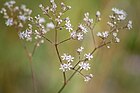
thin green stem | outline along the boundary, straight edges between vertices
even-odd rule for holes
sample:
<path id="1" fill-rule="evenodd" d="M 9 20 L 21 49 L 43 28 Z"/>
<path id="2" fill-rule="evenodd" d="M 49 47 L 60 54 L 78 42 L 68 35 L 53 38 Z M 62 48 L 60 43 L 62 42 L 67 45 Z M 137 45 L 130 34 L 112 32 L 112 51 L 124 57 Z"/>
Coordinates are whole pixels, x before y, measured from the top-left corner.
<path id="1" fill-rule="evenodd" d="M 59 59 L 59 61 L 62 65 L 63 63 L 61 59 L 59 51 L 57 42 L 58 38 L 58 35 L 56 27 L 55 30 L 55 44 L 54 44 L 57 55 Z M 64 84 L 66 83 L 66 74 L 67 73 L 63 72 Z M 57 25 L 56 24 L 56 26 L 57 26 Z"/>
<path id="2" fill-rule="evenodd" d="M 29 60 L 30 66 L 32 77 L 33 89 L 33 93 L 36 93 L 37 89 L 36 91 L 36 85 L 34 72 L 32 62 L 32 55 L 27 48 L 27 47 L 24 43 L 23 45 L 26 52 L 26 54 Z"/>
<path id="3" fill-rule="evenodd" d="M 96 43 L 93 31 L 96 25 L 97 21 L 97 18 L 95 22 L 93 25 L 94 26 L 89 26 L 91 32 L 93 43 L 95 46 L 96 48 Z"/>
<path id="4" fill-rule="evenodd" d="M 59 42 L 57 45 L 59 45 L 67 41 L 71 40 L 71 38 L 68 38 L 64 40 Z"/>
<path id="5" fill-rule="evenodd" d="M 49 42 L 49 43 L 54 44 L 51 40 L 44 36 L 42 36 L 43 38 Z"/>

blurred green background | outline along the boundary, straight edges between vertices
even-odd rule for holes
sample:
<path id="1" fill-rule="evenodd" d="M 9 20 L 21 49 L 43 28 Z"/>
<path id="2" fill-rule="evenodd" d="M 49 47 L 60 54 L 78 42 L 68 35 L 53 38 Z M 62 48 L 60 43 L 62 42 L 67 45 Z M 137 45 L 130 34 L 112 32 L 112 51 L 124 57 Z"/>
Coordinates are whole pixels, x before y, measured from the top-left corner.
<path id="1" fill-rule="evenodd" d="M 94 73 L 94 77 L 89 83 L 85 83 L 82 77 L 78 74 L 75 76 L 64 90 L 63 93 L 140 93 L 140 32 L 139 34 L 140 28 L 140 0 L 55 0 L 58 4 L 62 1 L 71 6 L 72 8 L 68 13 L 67 11 L 66 16 L 69 16 L 73 25 L 76 26 L 82 21 L 83 15 L 85 12 L 89 12 L 93 18 L 97 10 L 101 11 L 102 15 L 102 21 L 95 29 L 96 32 L 100 31 L 104 31 L 106 28 L 105 22 L 108 20 L 108 15 L 111 11 L 111 7 L 116 7 L 125 10 L 128 14 L 128 18 L 132 19 L 133 23 L 133 29 L 130 31 L 126 31 L 122 32 L 121 37 L 120 35 L 121 41 L 119 44 L 111 46 L 111 49 L 103 48 L 101 49 L 95 54 L 93 59 L 91 73 Z M 0 14 L 0 93 L 32 93 L 32 81 L 30 68 L 28 60 L 22 45 L 21 44 L 17 34 L 13 27 L 5 27 L 5 21 Z M 59 89 L 63 82 L 61 81 L 63 80 L 61 72 L 59 69 L 59 63 L 55 52 L 53 47 L 49 44 L 45 43 L 38 48 L 33 58 L 33 65 L 35 76 L 37 91 L 37 93 L 56 93 Z M 18 5 L 22 4 L 26 4 L 29 8 L 33 10 L 33 15 L 37 15 L 38 13 L 42 14 L 38 6 L 41 2 L 44 5 L 48 5 L 49 0 L 16 0 L 17 4 Z M 91 48 L 93 46 L 89 43 L 91 38 L 87 38 L 90 40 L 86 40 L 80 43 L 74 42 L 75 43 L 69 42 L 65 43 L 64 46 L 60 47 L 61 53 L 65 52 L 75 55 L 75 49 L 81 45 L 85 44 L 87 48 Z M 7 0 L 0 0 L 0 8 L 2 8 L 4 3 Z M 61 37 L 65 36 L 61 33 Z M 52 35 L 48 36 L 52 38 Z M 90 50 L 85 50 L 88 51 Z"/>

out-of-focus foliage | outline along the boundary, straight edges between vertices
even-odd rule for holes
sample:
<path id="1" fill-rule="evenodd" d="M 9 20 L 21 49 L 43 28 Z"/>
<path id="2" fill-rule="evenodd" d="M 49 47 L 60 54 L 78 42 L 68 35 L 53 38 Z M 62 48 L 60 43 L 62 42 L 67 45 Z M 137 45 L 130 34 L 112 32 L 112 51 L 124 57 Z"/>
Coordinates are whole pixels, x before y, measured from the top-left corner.
<path id="1" fill-rule="evenodd" d="M 105 22 L 109 19 L 107 15 L 111 12 L 111 7 L 116 7 L 125 10 L 129 14 L 128 16 L 133 22 L 133 29 L 127 33 L 123 32 L 124 33 L 120 36 L 121 40 L 121 43 L 113 46 L 112 45 L 110 49 L 104 48 L 97 51 L 92 64 L 93 68 L 92 71 L 95 75 L 93 79 L 90 82 L 86 83 L 83 80 L 83 78 L 77 76 L 71 80 L 67 87 L 63 92 L 66 93 L 139 93 L 140 91 L 140 31 L 139 23 L 140 24 L 139 18 L 140 14 L 140 0 L 55 0 L 58 4 L 61 1 L 63 1 L 72 7 L 70 11 L 66 13 L 66 16 L 69 16 L 73 25 L 78 25 L 78 23 L 82 21 L 83 15 L 85 12 L 89 12 L 93 17 L 97 10 L 100 10 L 102 14 L 102 21 L 95 27 L 95 32 L 100 31 L 104 31 L 106 28 Z M 5 21 L 0 14 L 0 93 L 32 93 L 32 81 L 30 68 L 28 60 L 22 45 L 15 30 L 12 27 L 8 28 L 4 25 Z M 59 64 L 53 47 L 49 44 L 42 44 L 37 50 L 33 59 L 33 65 L 35 76 L 37 93 L 56 93 L 62 83 L 63 78 L 62 77 L 61 71 L 59 71 Z M 49 0 L 15 0 L 19 4 L 25 4 L 33 10 L 33 15 L 40 13 L 42 13 L 38 6 L 41 2 L 43 5 L 48 4 Z M 60 47 L 63 51 L 74 52 L 72 50 L 76 48 L 78 44 L 70 45 L 66 42 L 65 47 Z M 4 3 L 7 0 L 0 0 L 0 8 L 2 8 Z M 93 47 L 89 44 L 87 43 L 91 41 L 85 41 L 80 44 L 86 44 L 90 46 L 87 47 Z M 61 34 L 62 38 L 65 34 Z M 50 34 L 49 37 L 53 37 Z"/>

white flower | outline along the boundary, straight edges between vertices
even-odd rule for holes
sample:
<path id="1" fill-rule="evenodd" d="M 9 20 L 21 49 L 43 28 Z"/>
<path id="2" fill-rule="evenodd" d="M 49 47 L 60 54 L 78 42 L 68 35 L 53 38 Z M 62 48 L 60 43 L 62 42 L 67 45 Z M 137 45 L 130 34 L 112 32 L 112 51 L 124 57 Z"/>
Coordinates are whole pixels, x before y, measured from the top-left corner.
<path id="1" fill-rule="evenodd" d="M 113 32 L 113 36 L 116 37 L 117 37 L 117 33 L 115 32 Z"/>
<path id="2" fill-rule="evenodd" d="M 125 11 L 124 10 L 120 10 L 116 8 L 112 8 L 112 10 L 115 14 L 122 15 L 127 15 Z"/>
<path id="3" fill-rule="evenodd" d="M 100 17 L 101 15 L 100 11 L 97 11 L 96 14 L 97 17 Z"/>
<path id="4" fill-rule="evenodd" d="M 59 23 L 57 24 L 61 24 L 63 20 L 59 18 L 56 18 L 55 21 Z"/>
<path id="5" fill-rule="evenodd" d="M 118 20 L 125 20 L 126 18 L 126 16 L 124 15 L 118 15 Z"/>
<path id="6" fill-rule="evenodd" d="M 0 11 L 1 15 L 2 14 L 6 13 L 7 10 L 4 8 L 3 7 Z"/>
<path id="7" fill-rule="evenodd" d="M 66 63 L 62 64 L 61 64 L 59 69 L 63 71 L 64 72 L 70 70 L 72 69 L 70 68 L 74 67 L 70 64 L 72 63 L 64 64 Z"/>
<path id="8" fill-rule="evenodd" d="M 93 23 L 93 19 L 90 19 L 89 17 L 89 13 L 88 12 L 83 15 L 85 16 L 83 20 L 89 25 L 92 23 Z"/>
<path id="9" fill-rule="evenodd" d="M 42 4 L 39 4 L 39 8 L 44 8 Z"/>
<path id="10" fill-rule="evenodd" d="M 50 11 L 55 12 L 57 7 L 56 2 L 55 4 L 54 0 L 50 0 L 50 2 L 52 6 L 52 9 L 51 7 Z"/>
<path id="11" fill-rule="evenodd" d="M 24 39 L 24 32 L 20 32 L 19 34 L 19 38 L 22 39 Z"/>
<path id="12" fill-rule="evenodd" d="M 14 24 L 13 19 L 14 18 L 11 18 L 7 19 L 7 20 L 5 24 L 8 26 L 12 26 Z"/>
<path id="13" fill-rule="evenodd" d="M 109 36 L 109 32 L 107 31 L 103 32 L 102 33 L 103 37 L 106 38 Z"/>
<path id="14" fill-rule="evenodd" d="M 54 29 L 55 27 L 55 25 L 51 22 L 49 23 L 46 24 L 46 25 L 48 29 Z"/>
<path id="15" fill-rule="evenodd" d="M 132 21 L 129 20 L 127 26 L 127 27 L 129 30 L 132 29 Z"/>
<path id="16" fill-rule="evenodd" d="M 77 49 L 77 52 L 81 53 L 83 51 L 84 47 L 81 46 L 81 47 Z"/>
<path id="17" fill-rule="evenodd" d="M 24 24 L 20 23 L 19 22 L 18 27 L 22 28 L 24 26 L 22 25 Z"/>
<path id="18" fill-rule="evenodd" d="M 32 36 L 31 38 L 32 31 L 30 30 L 25 30 L 27 31 L 20 32 L 19 35 L 20 39 L 26 39 L 26 41 L 32 41 Z"/>
<path id="19" fill-rule="evenodd" d="M 109 18 L 113 19 L 117 18 L 113 15 L 110 15 Z"/>
<path id="20" fill-rule="evenodd" d="M 45 19 L 42 17 L 40 17 L 39 21 L 40 25 L 41 23 L 45 23 Z"/>
<path id="21" fill-rule="evenodd" d="M 70 33 L 70 37 L 74 39 L 76 38 L 76 31 L 74 31 Z"/>
<path id="22" fill-rule="evenodd" d="M 32 25 L 30 24 L 28 24 L 29 27 L 24 31 L 19 33 L 20 40 L 21 39 L 26 39 L 26 41 L 32 41 Z"/>
<path id="23" fill-rule="evenodd" d="M 62 60 L 66 60 L 68 62 L 73 62 L 74 57 L 70 56 L 72 55 L 67 55 L 65 52 L 62 57 L 61 55 L 62 59 Z"/>
<path id="24" fill-rule="evenodd" d="M 102 33 L 100 32 L 99 31 L 96 35 L 99 37 L 102 37 Z"/>
<path id="25" fill-rule="evenodd" d="M 3 4 L 9 8 L 11 8 L 16 2 L 13 0 L 6 2 L 7 3 Z"/>
<path id="26" fill-rule="evenodd" d="M 107 48 L 110 48 L 110 46 L 107 46 Z"/>
<path id="27" fill-rule="evenodd" d="M 27 18 L 25 15 L 19 15 L 19 17 L 18 15 L 19 19 L 25 22 Z"/>
<path id="28" fill-rule="evenodd" d="M 80 40 L 84 39 L 83 38 L 83 34 L 82 33 L 78 33 L 77 35 L 77 39 Z"/>
<path id="29" fill-rule="evenodd" d="M 106 23 L 111 27 L 114 27 L 115 25 L 113 23 L 109 22 Z"/>
<path id="30" fill-rule="evenodd" d="M 84 25 L 80 24 L 78 27 L 82 30 L 83 33 L 87 33 L 88 31 L 86 27 Z"/>
<path id="31" fill-rule="evenodd" d="M 55 2 L 53 1 L 55 0 L 50 0 L 51 3 Z"/>
<path id="32" fill-rule="evenodd" d="M 72 25 L 71 25 L 69 17 L 67 17 L 65 21 L 66 21 L 65 25 L 67 30 L 70 32 L 72 29 L 73 31 Z"/>
<path id="33" fill-rule="evenodd" d="M 100 11 L 97 11 L 96 14 L 97 20 L 100 21 L 101 19 L 101 15 Z"/>
<path id="34" fill-rule="evenodd" d="M 100 11 L 97 11 L 96 14 L 97 20 L 100 21 L 101 19 L 101 15 Z"/>
<path id="35" fill-rule="evenodd" d="M 35 30 L 35 34 L 34 32 L 35 36 L 35 39 L 37 39 L 41 38 L 41 36 L 39 32 L 37 31 L 39 30 Z"/>
<path id="36" fill-rule="evenodd" d="M 90 64 L 86 62 L 81 62 L 80 64 L 79 62 L 80 69 L 89 70 L 90 68 Z"/>
<path id="37" fill-rule="evenodd" d="M 115 39 L 118 44 L 120 41 L 120 40 L 117 36 Z"/>
<path id="38" fill-rule="evenodd" d="M 86 82 L 92 79 L 93 77 L 93 75 L 92 74 L 88 74 L 90 75 L 86 75 L 84 78 L 84 82 L 85 80 Z"/>
<path id="39" fill-rule="evenodd" d="M 67 62 L 73 62 L 74 57 L 73 57 L 70 55 L 69 54 L 66 58 Z"/>
<path id="40" fill-rule="evenodd" d="M 86 59 L 90 60 L 94 57 L 89 53 L 84 55 Z"/>
<path id="41" fill-rule="evenodd" d="M 109 36 L 109 32 L 107 31 L 103 32 L 98 32 L 96 35 L 99 37 L 107 38 Z"/>
<path id="42" fill-rule="evenodd" d="M 67 56 L 68 55 L 64 53 L 62 57 L 61 55 L 62 59 L 62 60 L 66 60 Z"/>

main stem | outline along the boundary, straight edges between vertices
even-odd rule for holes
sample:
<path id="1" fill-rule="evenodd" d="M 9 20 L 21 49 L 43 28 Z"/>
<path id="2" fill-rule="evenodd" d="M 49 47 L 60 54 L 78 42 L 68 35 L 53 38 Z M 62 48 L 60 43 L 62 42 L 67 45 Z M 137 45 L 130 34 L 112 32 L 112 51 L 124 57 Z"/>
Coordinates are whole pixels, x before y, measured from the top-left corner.
<path id="1" fill-rule="evenodd" d="M 61 64 L 63 64 L 62 60 L 61 59 L 58 47 L 58 43 L 57 45 L 58 41 L 57 42 L 58 38 L 58 35 L 56 27 L 55 29 L 55 44 L 54 44 L 57 55 Z M 64 84 L 66 83 L 66 74 L 67 73 L 63 72 Z"/>

